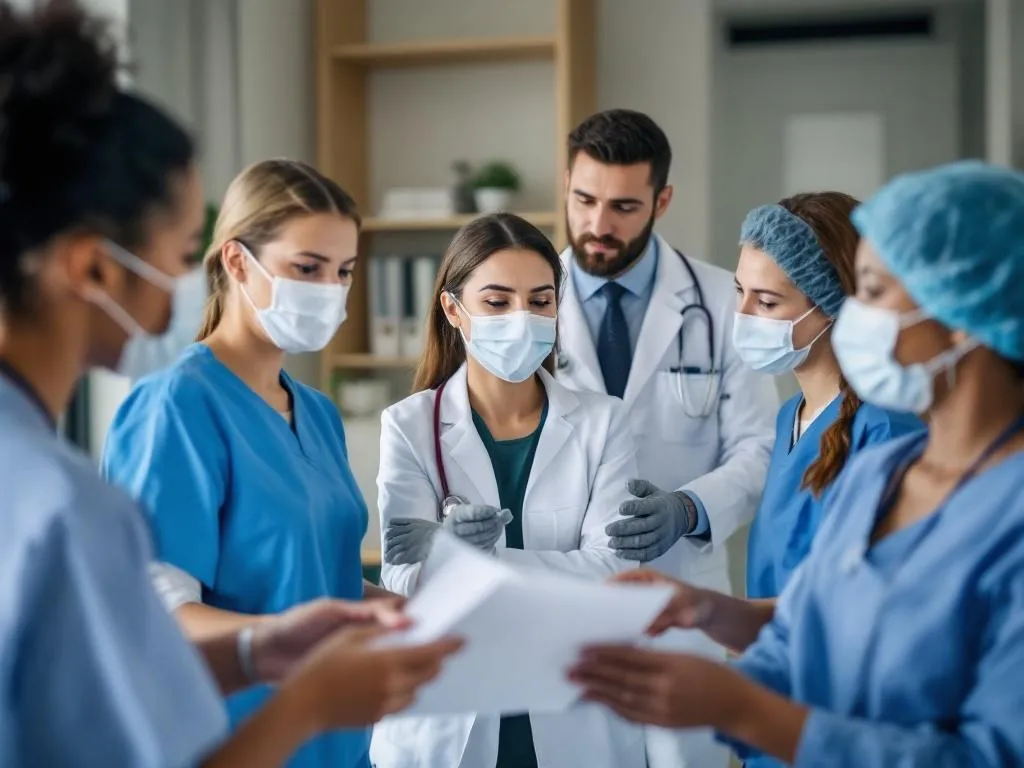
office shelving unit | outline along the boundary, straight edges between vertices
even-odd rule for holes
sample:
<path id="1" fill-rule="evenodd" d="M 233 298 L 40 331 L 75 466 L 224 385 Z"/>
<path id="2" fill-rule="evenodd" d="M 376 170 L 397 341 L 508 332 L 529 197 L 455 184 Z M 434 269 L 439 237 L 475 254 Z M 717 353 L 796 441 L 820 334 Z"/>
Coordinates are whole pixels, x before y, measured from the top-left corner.
<path id="1" fill-rule="evenodd" d="M 474 65 L 493 62 L 544 61 L 552 62 L 552 93 L 555 100 L 555 133 L 556 161 L 551 173 L 556 210 L 521 213 L 539 227 L 552 231 L 557 247 L 565 244 L 562 181 L 566 163 L 565 138 L 572 126 L 595 109 L 595 0 L 552 0 L 556 5 L 556 23 L 553 35 L 443 39 L 377 44 L 366 40 L 367 5 L 374 0 L 318 0 L 316 21 L 318 166 L 351 193 L 363 211 L 369 210 L 369 185 L 368 74 L 376 69 Z M 337 370 L 380 371 L 408 369 L 414 361 L 399 357 L 380 358 L 369 353 L 369 303 L 366 282 L 369 269 L 359 269 L 349 299 L 349 317 L 341 331 L 321 357 L 322 383 L 327 391 Z M 382 233 L 453 232 L 472 217 L 458 216 L 444 219 L 406 220 L 366 219 L 360 251 L 371 258 L 373 238 Z"/>

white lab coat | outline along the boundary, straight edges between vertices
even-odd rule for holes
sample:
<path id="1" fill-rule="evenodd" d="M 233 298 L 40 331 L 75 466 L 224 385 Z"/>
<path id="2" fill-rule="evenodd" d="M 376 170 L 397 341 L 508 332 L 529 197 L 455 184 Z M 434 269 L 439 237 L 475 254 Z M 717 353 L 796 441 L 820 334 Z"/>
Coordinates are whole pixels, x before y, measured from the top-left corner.
<path id="1" fill-rule="evenodd" d="M 606 395 L 568 390 L 543 371 L 539 372 L 548 394 L 548 412 L 537 447 L 524 500 L 523 531 L 525 550 L 505 549 L 503 537 L 496 547 L 497 557 L 520 569 L 544 568 L 601 580 L 632 566 L 615 557 L 604 527 L 618 518 L 618 507 L 628 496 L 626 481 L 636 473 L 635 448 L 621 402 Z M 383 412 L 378 489 L 382 532 L 392 518 L 409 516 L 435 520 L 442 493 L 435 461 L 433 426 L 434 391 L 416 393 Z M 370 757 L 376 768 L 493 768 L 497 759 L 499 718 L 469 715 L 449 717 L 389 717 L 375 727 Z M 642 729 L 624 721 L 600 707 L 581 703 L 565 713 L 530 716 L 539 768 L 646 768 Z M 441 443 L 450 490 L 474 503 L 501 506 L 489 456 L 472 420 L 464 365 L 447 384 L 441 401 Z M 414 590 L 420 565 L 382 566 L 382 585 L 391 591 L 408 595 Z"/>
<path id="2" fill-rule="evenodd" d="M 684 538 L 649 566 L 690 583 L 731 593 L 724 542 L 752 519 L 763 489 L 774 436 L 774 424 L 779 402 L 772 378 L 752 372 L 737 356 L 730 341 L 736 300 L 733 274 L 695 259 L 688 259 L 701 285 L 713 321 L 715 367 L 719 370 L 717 405 L 706 419 L 687 417 L 677 395 L 678 374 L 669 371 L 679 365 L 678 332 L 683 328 L 683 365 L 708 370 L 707 327 L 696 311 L 688 312 L 684 326 L 681 311 L 698 300 L 692 278 L 670 244 L 658 236 L 659 255 L 655 283 L 636 346 L 624 398 L 638 446 L 640 475 L 665 490 L 690 490 L 704 503 L 711 529 L 710 544 Z M 559 382 L 578 389 L 606 392 L 594 343 L 571 276 L 572 249 L 567 249 L 561 256 L 569 276 L 559 310 L 559 364 L 556 372 Z M 649 728 L 647 745 L 650 768 L 714 768 L 726 765 L 727 751 L 712 741 L 709 732 L 672 732 Z M 700 633 L 673 631 L 658 639 L 657 646 L 672 650 L 685 650 L 724 659 L 725 652 Z M 703 395 L 706 378 L 690 382 L 691 393 Z"/>

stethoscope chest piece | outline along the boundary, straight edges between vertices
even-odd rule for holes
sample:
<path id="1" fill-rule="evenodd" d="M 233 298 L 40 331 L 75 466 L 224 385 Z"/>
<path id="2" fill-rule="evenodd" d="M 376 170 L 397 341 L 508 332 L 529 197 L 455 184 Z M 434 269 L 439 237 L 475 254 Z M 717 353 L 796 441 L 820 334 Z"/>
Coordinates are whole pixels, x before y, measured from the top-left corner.
<path id="1" fill-rule="evenodd" d="M 468 500 L 456 494 L 452 494 L 445 497 L 440 507 L 439 514 L 439 522 L 443 523 L 451 514 L 455 507 L 461 505 L 468 504 Z"/>

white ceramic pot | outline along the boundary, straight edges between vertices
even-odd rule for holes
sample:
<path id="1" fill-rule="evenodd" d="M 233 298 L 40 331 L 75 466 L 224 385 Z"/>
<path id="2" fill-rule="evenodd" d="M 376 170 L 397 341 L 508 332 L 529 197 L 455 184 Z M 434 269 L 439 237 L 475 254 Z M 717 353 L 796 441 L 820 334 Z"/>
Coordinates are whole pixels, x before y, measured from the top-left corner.
<path id="1" fill-rule="evenodd" d="M 513 195 L 511 190 L 499 188 L 479 188 L 474 191 L 474 196 L 477 208 L 480 213 L 488 213 L 505 212 L 509 210 Z"/>

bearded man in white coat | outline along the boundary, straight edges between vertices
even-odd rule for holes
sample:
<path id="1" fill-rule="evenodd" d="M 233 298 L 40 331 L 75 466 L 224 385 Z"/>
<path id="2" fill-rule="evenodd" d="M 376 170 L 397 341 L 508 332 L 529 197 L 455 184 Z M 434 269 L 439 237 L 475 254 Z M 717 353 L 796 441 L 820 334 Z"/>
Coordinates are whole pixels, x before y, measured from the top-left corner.
<path id="1" fill-rule="evenodd" d="M 745 367 L 732 349 L 731 338 L 736 299 L 733 274 L 682 254 L 653 230 L 673 198 L 668 180 L 672 152 L 666 135 L 648 115 L 618 108 L 588 117 L 569 136 L 569 166 L 564 176 L 569 246 L 562 255 L 568 279 L 559 312 L 558 379 L 572 387 L 608 393 L 624 399 L 637 440 L 640 478 L 630 483 L 633 497 L 619 509 L 625 518 L 608 526 L 612 544 L 621 558 L 639 561 L 691 584 L 731 592 L 725 544 L 733 534 L 751 521 L 762 492 L 774 436 L 778 397 L 772 380 Z M 725 768 L 729 751 L 707 731 L 669 731 L 650 727 L 645 735 L 649 768 Z M 698 632 L 674 631 L 656 641 L 666 647 L 723 658 L 726 651 Z"/>

